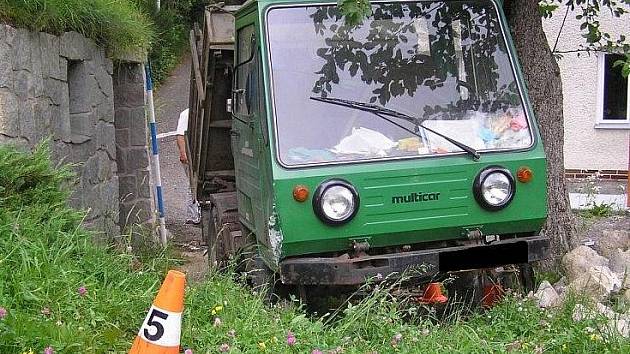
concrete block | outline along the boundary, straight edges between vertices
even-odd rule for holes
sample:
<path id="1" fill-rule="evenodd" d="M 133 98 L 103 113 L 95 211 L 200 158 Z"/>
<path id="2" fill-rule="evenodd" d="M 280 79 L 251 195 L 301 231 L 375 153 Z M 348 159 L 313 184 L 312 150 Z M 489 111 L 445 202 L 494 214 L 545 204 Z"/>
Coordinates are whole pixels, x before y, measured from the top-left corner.
<path id="1" fill-rule="evenodd" d="M 60 55 L 70 60 L 90 60 L 92 57 L 92 50 L 94 43 L 90 40 L 86 38 L 78 32 L 67 32 L 60 36 Z"/>
<path id="2" fill-rule="evenodd" d="M 72 142 L 80 144 L 90 139 L 94 135 L 97 121 L 96 117 L 94 113 L 90 112 L 91 113 L 78 113 L 69 115 L 70 127 L 72 135 L 77 137 L 80 141 L 75 141 L 74 137 L 72 138 Z M 78 137 L 83 136 L 84 138 Z"/>
<path id="3" fill-rule="evenodd" d="M 0 88 L 0 134 L 10 137 L 17 137 L 19 134 L 19 121 L 18 100 L 17 96 L 8 89 Z"/>

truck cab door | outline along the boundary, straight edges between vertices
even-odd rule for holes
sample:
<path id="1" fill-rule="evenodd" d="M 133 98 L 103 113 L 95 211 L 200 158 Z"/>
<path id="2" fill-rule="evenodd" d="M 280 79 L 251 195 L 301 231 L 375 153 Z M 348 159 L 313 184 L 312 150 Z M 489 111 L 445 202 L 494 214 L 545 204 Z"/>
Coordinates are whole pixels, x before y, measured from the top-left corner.
<path id="1" fill-rule="evenodd" d="M 259 90 L 260 70 L 260 53 L 257 47 L 255 27 L 251 24 L 237 30 L 236 47 L 236 60 L 233 95 L 232 147 L 234 156 L 238 206 L 240 220 L 248 229 L 256 234 L 264 224 L 261 203 L 261 183 L 260 174 L 261 166 L 260 159 L 261 151 L 260 126 L 260 94 Z"/>

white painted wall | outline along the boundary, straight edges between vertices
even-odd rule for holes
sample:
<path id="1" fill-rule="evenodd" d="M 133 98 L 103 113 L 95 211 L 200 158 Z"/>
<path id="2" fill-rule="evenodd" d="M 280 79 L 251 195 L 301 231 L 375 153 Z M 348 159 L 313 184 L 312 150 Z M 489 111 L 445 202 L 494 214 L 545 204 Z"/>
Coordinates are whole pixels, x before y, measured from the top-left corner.
<path id="1" fill-rule="evenodd" d="M 563 85 L 565 138 L 564 146 L 565 168 L 570 169 L 615 170 L 628 170 L 629 138 L 630 129 L 601 129 L 595 128 L 598 118 L 598 94 L 599 86 L 598 55 L 594 53 L 590 55 L 583 52 L 578 55 L 577 53 L 566 53 L 559 61 Z M 580 23 L 575 18 L 575 13 L 570 12 L 560 35 L 557 47 L 557 51 L 567 51 L 579 49 L 581 44 L 586 43 L 579 30 Z M 630 15 L 626 15 L 619 20 L 602 9 L 600 20 L 602 30 L 610 33 L 615 39 L 620 34 L 624 34 L 630 38 Z M 544 19 L 543 24 L 552 50 L 559 32 L 566 10 L 561 8 L 556 11 L 551 19 Z"/>

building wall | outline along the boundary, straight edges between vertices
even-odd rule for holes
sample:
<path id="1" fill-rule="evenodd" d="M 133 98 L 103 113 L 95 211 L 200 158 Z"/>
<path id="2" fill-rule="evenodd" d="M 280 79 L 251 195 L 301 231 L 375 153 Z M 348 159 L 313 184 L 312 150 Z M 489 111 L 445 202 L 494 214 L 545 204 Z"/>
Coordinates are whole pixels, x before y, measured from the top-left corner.
<path id="1" fill-rule="evenodd" d="M 559 61 L 563 85 L 565 138 L 564 145 L 565 168 L 574 173 L 583 170 L 600 170 L 613 171 L 620 176 L 627 175 L 628 161 L 629 129 L 608 129 L 596 128 L 598 112 L 599 68 L 598 62 L 600 53 L 573 52 L 571 53 L 561 53 L 562 57 Z M 560 31 L 561 25 L 566 11 L 562 7 L 554 13 L 553 18 L 542 20 L 552 50 L 560 32 L 556 51 L 563 52 L 578 50 L 585 41 L 579 29 L 580 23 L 575 18 L 575 13 L 569 12 L 564 28 Z M 600 21 L 602 30 L 609 32 L 615 39 L 620 34 L 630 34 L 630 21 L 627 15 L 621 18 L 614 18 L 606 10 L 602 10 Z"/>
<path id="2" fill-rule="evenodd" d="M 117 152 L 117 129 L 123 120 L 116 121 L 123 113 L 115 114 L 115 91 L 122 91 L 124 95 L 137 98 L 122 105 L 126 109 L 144 110 L 144 93 L 142 76 L 135 78 L 134 85 L 119 85 L 119 81 L 114 82 L 113 77 L 119 73 L 121 67 L 142 67 L 140 63 L 114 65 L 113 61 L 107 58 L 103 49 L 76 32 L 69 32 L 59 36 L 14 28 L 0 23 L 0 144 L 11 144 L 31 148 L 48 138 L 54 161 L 72 164 L 77 176 L 70 202 L 73 207 L 86 210 L 85 225 L 98 232 L 101 239 L 107 240 L 120 234 L 122 224 L 119 215 L 121 206 L 119 184 L 119 175 L 123 166 L 124 178 L 132 174 L 147 175 L 148 156 L 144 139 L 144 155 L 138 153 L 131 161 L 127 157 L 127 151 Z M 135 114 L 127 124 L 132 124 L 138 130 L 138 134 L 146 133 L 144 114 Z M 149 195 L 149 183 L 136 187 L 136 193 L 143 189 L 143 195 Z M 139 205 L 145 214 L 150 214 L 150 202 Z M 118 153 L 124 158 L 121 163 Z"/>

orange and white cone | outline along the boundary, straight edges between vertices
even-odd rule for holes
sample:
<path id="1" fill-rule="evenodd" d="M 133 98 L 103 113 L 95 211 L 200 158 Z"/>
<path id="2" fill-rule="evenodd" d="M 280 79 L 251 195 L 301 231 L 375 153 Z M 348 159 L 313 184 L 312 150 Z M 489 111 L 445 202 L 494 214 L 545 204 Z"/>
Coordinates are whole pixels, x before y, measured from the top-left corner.
<path id="1" fill-rule="evenodd" d="M 181 321 L 183 309 L 185 281 L 185 274 L 178 271 L 171 270 L 168 273 L 151 307 L 128 354 L 164 354 L 179 353 L 181 330 Z"/>

